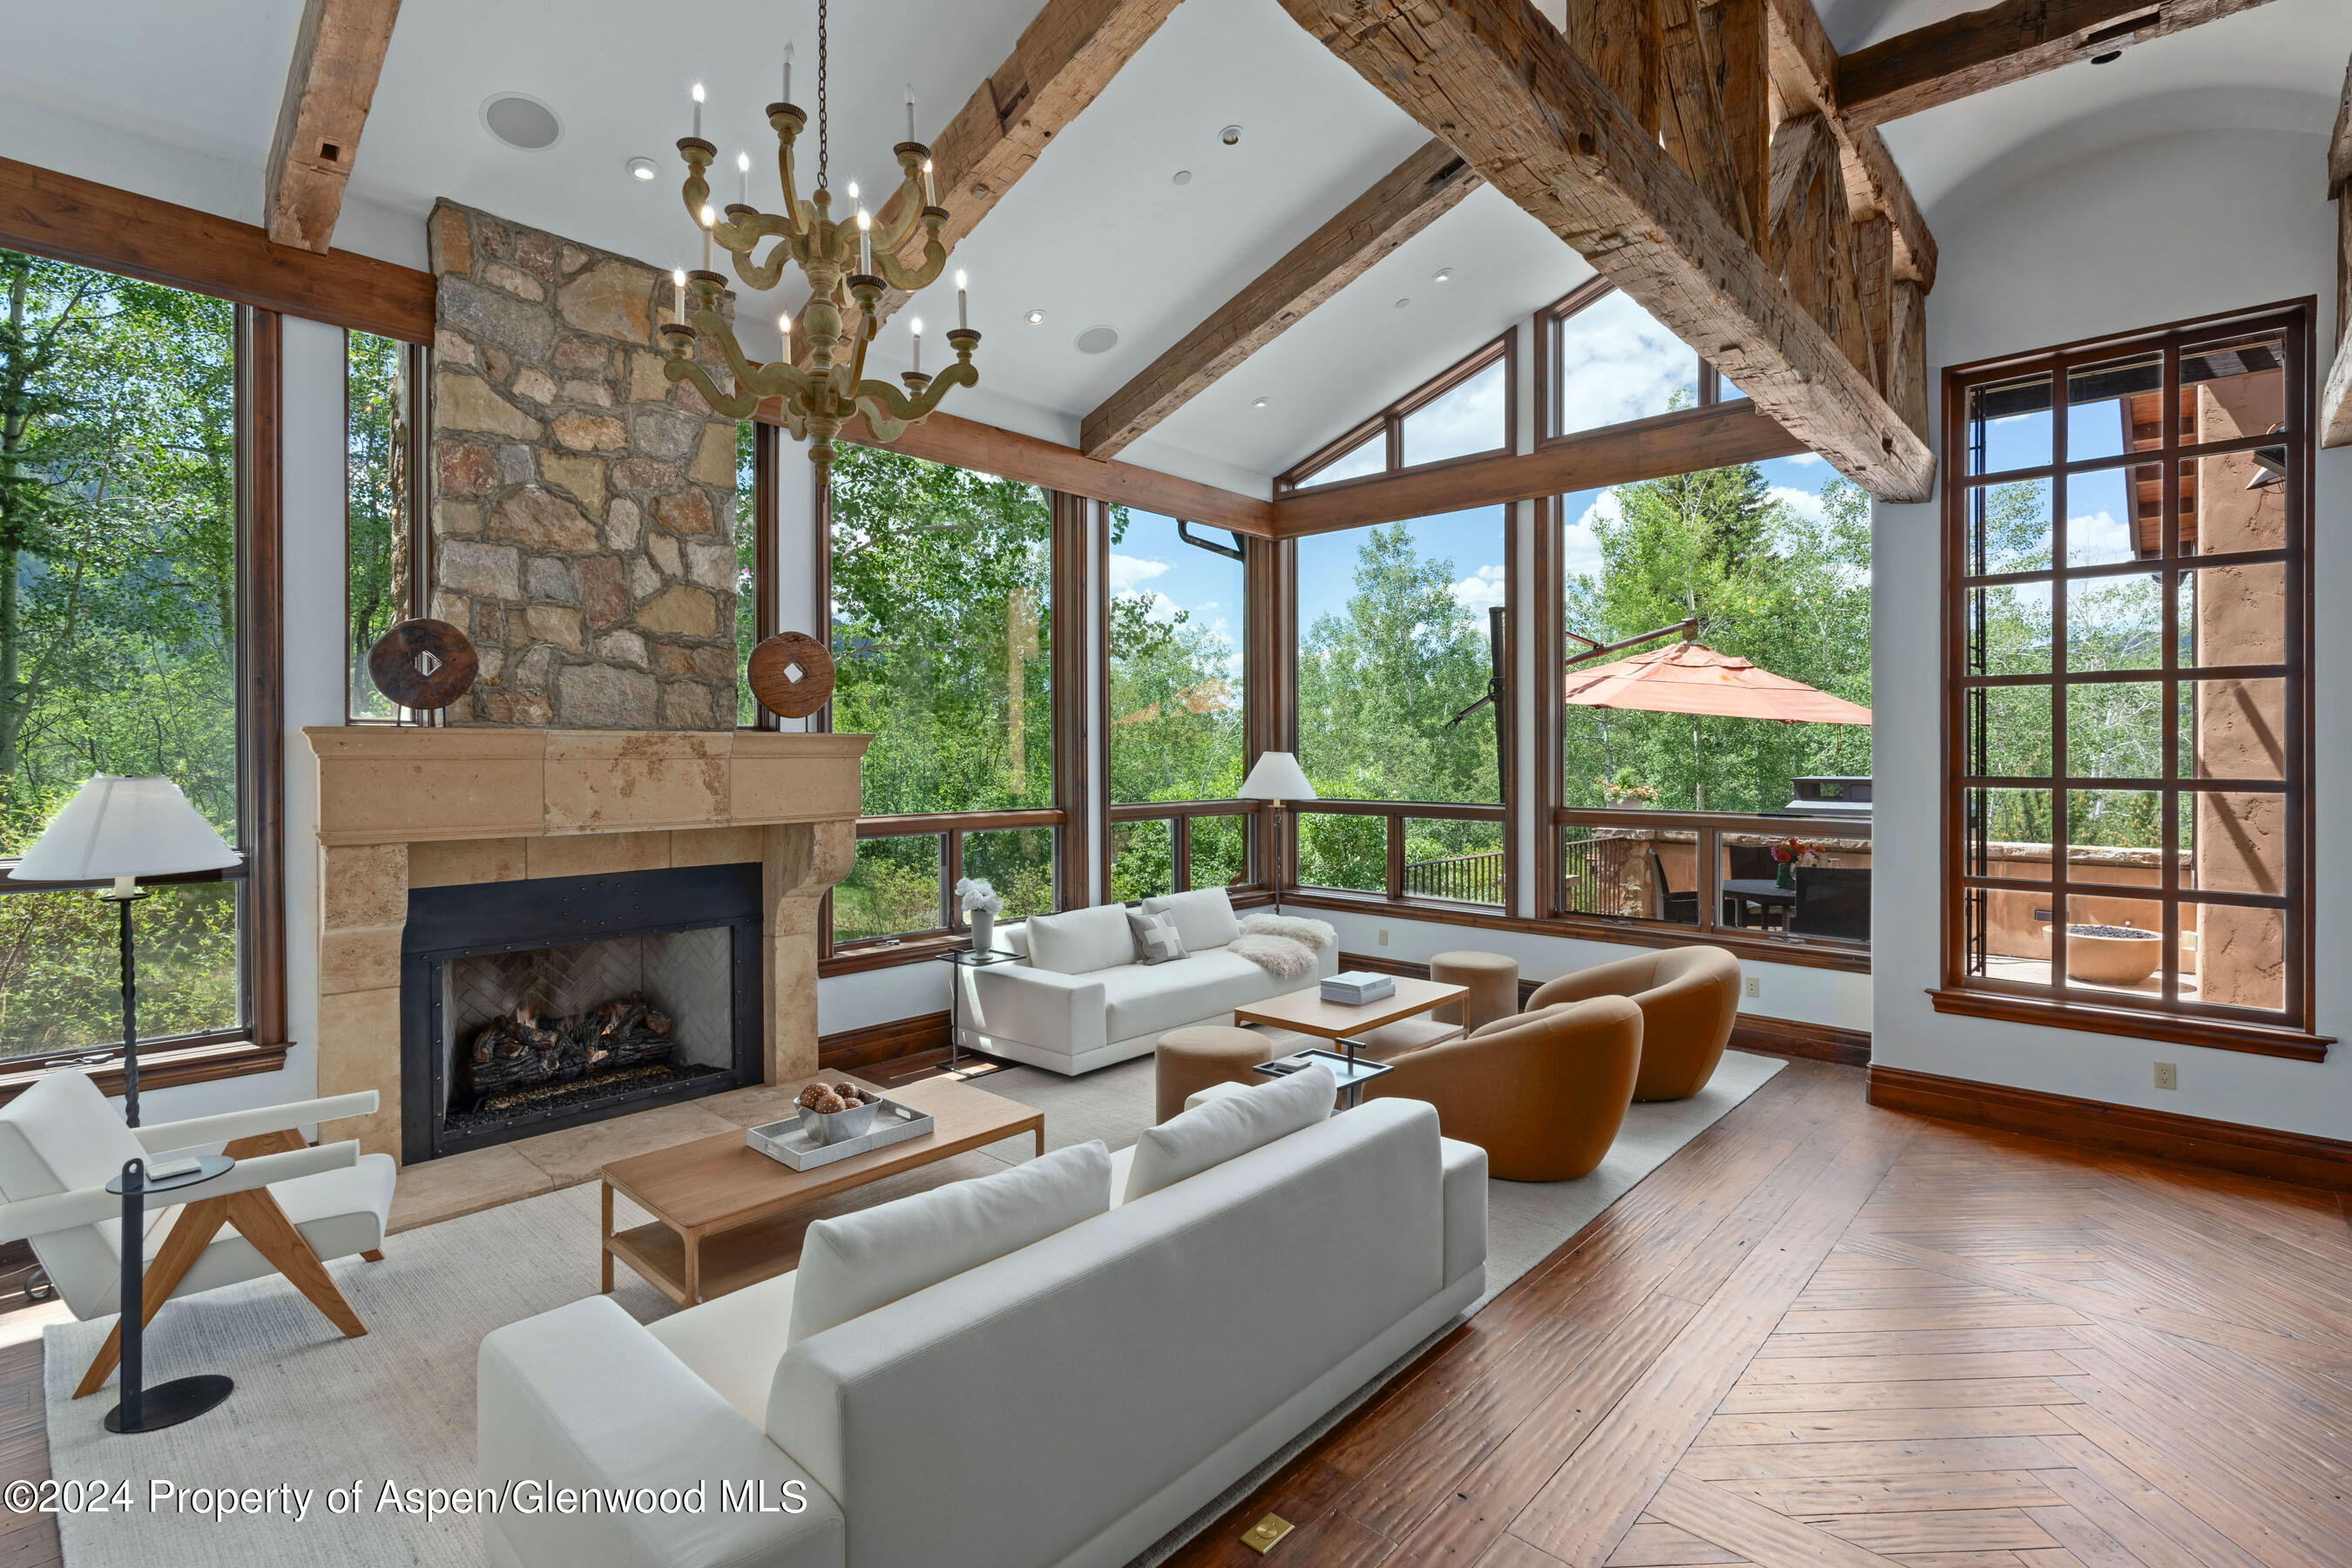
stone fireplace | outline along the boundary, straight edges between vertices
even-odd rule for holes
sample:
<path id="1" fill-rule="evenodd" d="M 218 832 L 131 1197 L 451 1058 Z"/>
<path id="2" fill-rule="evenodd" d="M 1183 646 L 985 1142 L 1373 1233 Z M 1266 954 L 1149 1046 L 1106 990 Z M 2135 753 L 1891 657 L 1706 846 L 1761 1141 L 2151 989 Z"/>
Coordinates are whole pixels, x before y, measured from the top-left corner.
<path id="1" fill-rule="evenodd" d="M 740 1083 L 787 1081 L 816 1072 L 816 921 L 820 899 L 850 868 L 866 736 L 751 731 L 637 731 L 346 726 L 305 731 L 318 770 L 321 854 L 318 1092 L 379 1091 L 379 1111 L 325 1130 L 410 1162 Z M 534 1031 L 638 1001 L 668 1022 L 677 1047 L 650 1072 L 614 1084 L 607 1073 L 652 1066 L 653 1053 L 590 1071 L 593 1047 L 570 1035 L 551 1047 L 532 1034 L 531 1049 L 559 1058 L 550 1078 L 522 1086 L 572 1098 L 492 1108 L 492 1125 L 467 1120 L 481 1109 L 467 1065 L 457 1058 L 500 1013 L 529 1008 Z M 624 1055 L 647 1046 L 643 1020 L 625 1024 Z M 445 1131 L 416 1142 L 415 1129 L 438 1119 Z M 454 1139 L 446 1131 L 454 1090 L 460 1123 Z"/>

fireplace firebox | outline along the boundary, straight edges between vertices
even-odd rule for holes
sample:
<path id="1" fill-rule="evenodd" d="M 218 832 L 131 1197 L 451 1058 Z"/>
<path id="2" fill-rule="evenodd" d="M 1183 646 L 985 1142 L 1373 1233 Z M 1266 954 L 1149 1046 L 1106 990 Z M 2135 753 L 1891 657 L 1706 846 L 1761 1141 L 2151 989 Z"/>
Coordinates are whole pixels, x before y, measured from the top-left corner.
<path id="1" fill-rule="evenodd" d="M 403 1163 L 410 1163 L 759 1082 L 763 994 L 759 962 L 761 865 L 745 863 L 411 889 L 401 957 Z"/>

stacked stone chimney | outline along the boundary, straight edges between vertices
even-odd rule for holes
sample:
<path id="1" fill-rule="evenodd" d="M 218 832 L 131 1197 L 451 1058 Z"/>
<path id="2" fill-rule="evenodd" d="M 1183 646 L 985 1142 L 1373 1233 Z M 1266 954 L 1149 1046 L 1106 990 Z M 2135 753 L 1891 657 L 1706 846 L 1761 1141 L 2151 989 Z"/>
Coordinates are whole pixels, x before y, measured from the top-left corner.
<path id="1" fill-rule="evenodd" d="M 433 616 L 466 629 L 480 651 L 481 679 L 449 714 L 454 723 L 566 729 L 733 730 L 736 717 L 735 548 L 736 421 L 715 415 L 689 385 L 667 380 L 654 331 L 668 315 L 670 279 L 656 268 L 443 201 L 431 214 L 429 234 L 437 287 L 432 422 Z"/>

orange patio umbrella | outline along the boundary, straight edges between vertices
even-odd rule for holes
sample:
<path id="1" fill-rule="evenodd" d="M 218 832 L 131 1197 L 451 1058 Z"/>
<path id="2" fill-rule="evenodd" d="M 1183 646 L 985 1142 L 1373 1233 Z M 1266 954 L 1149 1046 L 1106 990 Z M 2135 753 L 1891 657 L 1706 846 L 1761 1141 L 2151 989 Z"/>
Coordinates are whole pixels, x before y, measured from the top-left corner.
<path id="1" fill-rule="evenodd" d="M 1871 725 L 1873 716 L 1868 709 L 1689 640 L 1601 665 L 1569 668 L 1564 700 L 1575 705 L 1787 721 Z"/>

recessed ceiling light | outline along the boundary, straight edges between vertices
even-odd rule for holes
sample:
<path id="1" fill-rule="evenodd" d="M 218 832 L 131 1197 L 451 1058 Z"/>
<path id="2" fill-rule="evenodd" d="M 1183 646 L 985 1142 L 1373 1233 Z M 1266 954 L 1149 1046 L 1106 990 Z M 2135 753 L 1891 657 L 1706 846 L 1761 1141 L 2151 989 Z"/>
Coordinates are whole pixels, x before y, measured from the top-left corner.
<path id="1" fill-rule="evenodd" d="M 1433 276 L 1433 281 L 1440 283 L 1446 283 L 1452 279 L 1453 275 L 1451 268 L 1445 268 L 1438 270 Z"/>
<path id="2" fill-rule="evenodd" d="M 1075 338 L 1075 345 L 1082 353 L 1099 354 L 1108 352 L 1118 342 L 1118 334 L 1115 329 L 1108 325 L 1098 325 L 1088 328 Z"/>
<path id="3" fill-rule="evenodd" d="M 1172 177 L 1172 184 L 1180 186 L 1187 184 L 1191 182 L 1192 175 L 1191 170 L 1180 170 L 1175 172 Z"/>
<path id="4" fill-rule="evenodd" d="M 1220 138 L 1223 144 L 1230 146 L 1239 143 L 1244 130 L 1239 124 L 1229 124 L 1221 130 Z"/>
<path id="5" fill-rule="evenodd" d="M 1263 409 L 1268 407 L 1270 399 L 1261 396 L 1253 401 L 1252 407 L 1258 409 Z"/>
<path id="6" fill-rule="evenodd" d="M 1394 302 L 1394 309 L 1402 310 L 1410 305 L 1410 298 L 1399 298 Z"/>
<path id="7" fill-rule="evenodd" d="M 1045 313 L 1041 310 L 1033 310 L 1027 313 L 1025 320 L 1033 326 L 1043 324 L 1045 319 Z"/>
<path id="8" fill-rule="evenodd" d="M 516 92 L 494 95 L 483 103 L 480 113 L 486 128 L 499 141 L 520 150 L 541 151 L 556 143 L 563 134 L 561 121 L 548 105 L 534 98 Z"/>
<path id="9" fill-rule="evenodd" d="M 658 173 L 657 166 L 653 159 L 641 156 L 629 159 L 625 167 L 633 176 L 641 181 L 653 181 Z"/>

